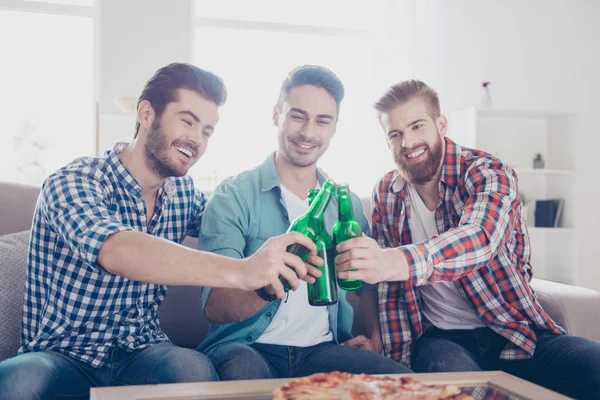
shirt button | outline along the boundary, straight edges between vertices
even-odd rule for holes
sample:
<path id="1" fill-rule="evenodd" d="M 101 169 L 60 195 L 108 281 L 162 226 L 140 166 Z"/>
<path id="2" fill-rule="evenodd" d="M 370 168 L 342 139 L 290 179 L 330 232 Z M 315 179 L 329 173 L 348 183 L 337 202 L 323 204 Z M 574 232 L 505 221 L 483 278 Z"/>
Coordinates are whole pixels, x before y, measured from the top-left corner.
<path id="1" fill-rule="evenodd" d="M 268 311 L 266 315 L 269 317 L 273 316 L 272 315 L 272 312 L 269 311 L 269 313 Z"/>
<path id="2" fill-rule="evenodd" d="M 252 337 L 250 335 L 246 337 L 246 339 L 248 342 L 252 341 Z"/>

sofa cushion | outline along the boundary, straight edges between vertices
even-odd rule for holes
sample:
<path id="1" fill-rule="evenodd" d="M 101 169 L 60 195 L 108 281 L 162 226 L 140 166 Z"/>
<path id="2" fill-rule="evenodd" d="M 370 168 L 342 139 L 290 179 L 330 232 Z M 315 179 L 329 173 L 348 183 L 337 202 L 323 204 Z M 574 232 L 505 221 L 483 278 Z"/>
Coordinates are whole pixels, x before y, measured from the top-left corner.
<path id="1" fill-rule="evenodd" d="M 26 272 L 28 247 L 30 231 L 25 231 L 21 232 L 0 236 L 0 346 L 0 361 L 14 356 L 20 346 L 20 337 L 24 284 Z"/>
<path id="2" fill-rule="evenodd" d="M 600 315 L 599 311 L 600 297 L 600 292 L 585 288 L 539 279 L 532 279 L 532 287 L 536 292 L 542 306 L 557 323 L 566 329 L 569 335 L 585 337 L 596 340 L 600 340 Z"/>

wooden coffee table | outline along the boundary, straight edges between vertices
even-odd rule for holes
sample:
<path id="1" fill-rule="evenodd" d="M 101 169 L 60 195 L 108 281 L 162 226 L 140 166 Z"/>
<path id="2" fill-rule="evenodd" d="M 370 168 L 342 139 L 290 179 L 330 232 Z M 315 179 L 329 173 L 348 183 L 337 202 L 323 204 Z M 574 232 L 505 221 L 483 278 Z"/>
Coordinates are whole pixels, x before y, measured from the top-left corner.
<path id="1" fill-rule="evenodd" d="M 287 382 L 290 379 L 271 379 L 265 380 L 230 381 L 218 382 L 191 383 L 131 386 L 91 388 L 91 400 L 138 399 L 177 399 L 194 400 L 216 399 L 227 400 L 231 399 L 264 400 L 270 399 L 270 394 L 273 390 Z M 534 384 L 500 371 L 490 372 L 466 372 L 444 373 L 409 374 L 423 383 L 434 384 L 454 384 L 463 388 L 463 392 L 471 394 L 475 399 L 489 399 L 504 400 L 531 399 L 556 400 L 569 398 Z"/>

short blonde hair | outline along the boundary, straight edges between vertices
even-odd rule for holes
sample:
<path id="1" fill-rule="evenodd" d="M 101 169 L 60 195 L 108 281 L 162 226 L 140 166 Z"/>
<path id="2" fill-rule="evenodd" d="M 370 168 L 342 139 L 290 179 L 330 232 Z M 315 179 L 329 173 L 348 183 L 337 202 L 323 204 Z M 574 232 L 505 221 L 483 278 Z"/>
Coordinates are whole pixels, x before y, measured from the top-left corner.
<path id="1" fill-rule="evenodd" d="M 418 80 L 407 80 L 394 85 L 386 91 L 384 95 L 374 104 L 375 109 L 379 112 L 379 114 L 388 112 L 401 105 L 415 98 L 419 97 L 425 100 L 428 105 L 429 116 L 434 120 L 441 115 L 439 98 L 437 92 L 432 88 L 423 82 Z"/>

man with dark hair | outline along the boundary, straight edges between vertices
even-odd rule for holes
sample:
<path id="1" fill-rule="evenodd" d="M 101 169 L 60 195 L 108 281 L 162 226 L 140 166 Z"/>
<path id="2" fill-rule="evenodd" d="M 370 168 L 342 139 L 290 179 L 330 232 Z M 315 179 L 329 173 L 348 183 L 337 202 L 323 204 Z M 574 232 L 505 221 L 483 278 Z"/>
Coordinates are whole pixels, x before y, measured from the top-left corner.
<path id="1" fill-rule="evenodd" d="M 257 292 L 205 287 L 201 294 L 206 317 L 213 323 L 208 336 L 198 348 L 211 358 L 222 380 L 293 377 L 336 370 L 358 373 L 397 373 L 410 372 L 407 368 L 378 354 L 381 342 L 376 314 L 370 315 L 377 336 L 351 338 L 353 312 L 344 291 L 339 290 L 339 303 L 326 307 L 313 307 L 308 303 L 306 282 L 301 282 L 285 301 L 277 300 L 273 286 L 266 286 Z M 308 209 L 307 190 L 319 187 L 327 179 L 315 164 L 326 151 L 335 132 L 344 89 L 338 78 L 328 69 L 317 66 L 303 66 L 293 70 L 284 81 L 272 118 L 278 134 L 278 149 L 259 166 L 222 182 L 213 194 L 207 205 L 199 238 L 200 249 L 236 258 L 250 257 L 268 238 L 286 232 L 292 221 Z M 366 234 L 370 232 L 359 197 L 352 195 L 354 214 Z M 325 224 L 330 231 L 337 218 L 337 200 L 333 198 L 325 214 Z M 374 308 L 375 292 L 364 293 L 364 302 Z M 320 272 L 315 267 L 309 266 L 310 275 L 319 276 Z"/>
<path id="2" fill-rule="evenodd" d="M 392 87 L 375 105 L 397 167 L 378 182 L 373 193 L 373 238 L 357 238 L 341 243 L 337 250 L 343 253 L 336 260 L 339 279 L 362 279 L 369 283 L 379 283 L 379 311 L 385 354 L 419 372 L 501 370 L 576 398 L 600 399 L 600 342 L 580 337 L 567 336 L 542 308 L 531 286 L 530 243 L 518 190 L 517 177 L 513 169 L 494 156 L 479 150 L 465 148 L 446 138 L 447 120 L 441 113 L 437 93 L 422 81 L 406 81 Z"/>
<path id="3" fill-rule="evenodd" d="M 218 108 L 226 99 L 226 90 L 220 77 L 188 64 L 175 63 L 160 69 L 146 84 L 137 108 L 136 134 L 132 143 L 119 143 L 103 157 L 80 158 L 54 173 L 44 182 L 35 211 L 31 235 L 23 313 L 21 354 L 0 364 L 0 393 L 2 398 L 16 399 L 61 398 L 88 398 L 90 387 L 214 380 L 217 376 L 210 361 L 199 352 L 174 346 L 159 327 L 158 310 L 169 285 L 211 286 L 252 290 L 271 284 L 278 296 L 284 295 L 280 274 L 297 286 L 298 279 L 288 264 L 303 278 L 307 269 L 302 260 L 285 252 L 286 247 L 296 241 L 317 251 L 309 239 L 297 233 L 271 239 L 250 258 L 237 260 L 179 246 L 185 235 L 197 236 L 207 197 L 195 188 L 186 171 L 204 154 L 218 119 Z"/>

